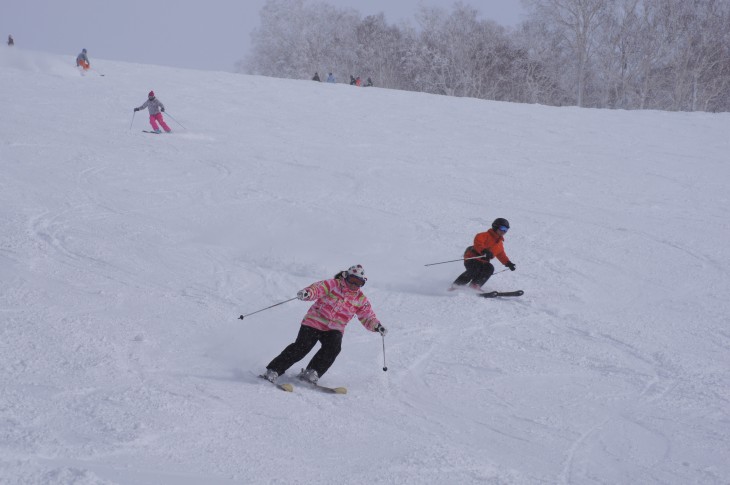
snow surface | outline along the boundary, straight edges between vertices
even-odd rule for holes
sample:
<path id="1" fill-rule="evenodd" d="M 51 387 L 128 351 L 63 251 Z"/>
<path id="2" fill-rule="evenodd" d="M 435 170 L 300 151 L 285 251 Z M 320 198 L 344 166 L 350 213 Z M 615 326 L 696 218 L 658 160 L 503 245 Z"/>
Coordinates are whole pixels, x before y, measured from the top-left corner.
<path id="1" fill-rule="evenodd" d="M 445 484 L 730 483 L 730 230 L 728 114 L 606 111 L 490 102 L 413 93 L 96 60 L 93 71 L 82 78 L 72 65 L 74 57 L 0 48 L 0 482 L 4 484 Z M 350 389 L 347 395 L 325 395 L 299 386 L 289 395 L 255 377 L 295 336 L 308 304 L 296 300 L 240 321 L 238 316 L 293 297 L 298 289 L 356 263 L 363 264 L 370 280 L 364 290 L 390 333 L 385 340 L 388 371 L 383 373 L 383 339 L 352 322 L 345 335 L 342 354 L 321 383 Z M 518 271 L 496 274 L 484 289 L 526 290 L 520 299 L 488 300 L 444 291 L 462 269 L 460 262 L 424 267 L 428 263 L 455 259 L 496 216 L 511 220 L 506 248 Z M 172 135 L 149 135 L 146 113 L 132 114 L 151 88 L 167 106 Z"/>

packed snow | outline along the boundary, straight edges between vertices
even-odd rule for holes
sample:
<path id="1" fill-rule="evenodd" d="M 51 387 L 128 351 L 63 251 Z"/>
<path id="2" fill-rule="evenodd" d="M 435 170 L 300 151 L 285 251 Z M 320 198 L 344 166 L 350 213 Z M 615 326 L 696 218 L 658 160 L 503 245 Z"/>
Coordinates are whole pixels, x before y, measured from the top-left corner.
<path id="1" fill-rule="evenodd" d="M 191 70 L 91 59 L 93 70 L 81 77 L 73 57 L 2 48 L 0 60 L 0 484 L 535 484 L 558 483 L 727 484 L 730 480 L 730 230 L 728 114 L 596 110 L 501 103 L 379 89 Z M 384 339 L 352 321 L 345 334 L 342 353 L 320 383 L 348 387 L 347 395 L 328 395 L 300 386 L 286 394 L 256 376 L 293 339 L 309 304 L 295 300 L 241 320 L 237 317 L 294 297 L 298 290 L 359 262 L 370 278 L 364 290 L 389 333 Z M 445 289 L 463 269 L 461 262 L 425 265 L 455 259 L 496 216 L 510 219 L 505 248 L 518 270 L 495 274 L 484 290 L 525 290 L 520 298 L 485 299 Z M 150 135 L 146 112 L 132 113 L 151 89 L 164 104 L 172 134 Z"/>

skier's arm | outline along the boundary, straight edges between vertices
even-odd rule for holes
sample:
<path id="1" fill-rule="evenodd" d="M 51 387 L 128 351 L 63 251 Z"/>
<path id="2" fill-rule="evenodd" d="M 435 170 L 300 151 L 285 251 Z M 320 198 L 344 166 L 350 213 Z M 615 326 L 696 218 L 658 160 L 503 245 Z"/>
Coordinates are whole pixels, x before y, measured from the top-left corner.
<path id="1" fill-rule="evenodd" d="M 310 301 L 319 299 L 325 295 L 330 291 L 330 286 L 328 286 L 328 282 L 336 280 L 325 280 L 316 282 L 302 290 L 307 292 L 308 296 L 304 300 Z"/>
<path id="2" fill-rule="evenodd" d="M 489 250 L 493 254 L 495 253 L 492 249 L 492 242 L 493 242 L 486 232 L 480 233 L 475 236 L 474 241 L 473 248 L 477 254 L 483 254 L 485 250 Z"/>
<path id="3" fill-rule="evenodd" d="M 495 254 L 495 256 L 502 264 L 507 265 L 510 261 L 503 249 L 502 251 Z"/>
<path id="4" fill-rule="evenodd" d="M 375 332 L 377 327 L 380 326 L 380 322 L 374 312 L 367 298 L 363 294 L 363 304 L 357 309 L 356 314 L 360 322 L 364 327 L 370 331 Z"/>

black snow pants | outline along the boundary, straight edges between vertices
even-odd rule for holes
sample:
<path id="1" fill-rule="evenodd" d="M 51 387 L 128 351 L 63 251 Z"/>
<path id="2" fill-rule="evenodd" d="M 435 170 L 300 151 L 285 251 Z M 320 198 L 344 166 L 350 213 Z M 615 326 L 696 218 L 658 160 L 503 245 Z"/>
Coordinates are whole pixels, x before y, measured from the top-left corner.
<path id="1" fill-rule="evenodd" d="M 464 263 L 466 271 L 459 276 L 454 282 L 455 285 L 463 286 L 469 284 L 470 282 L 481 287 L 493 275 L 495 268 L 490 262 L 485 263 L 475 259 L 470 260 L 465 260 Z"/>
<path id="2" fill-rule="evenodd" d="M 341 350 L 343 333 L 337 330 L 323 331 L 308 326 L 302 325 L 294 343 L 289 345 L 275 358 L 267 365 L 267 369 L 271 369 L 281 375 L 293 365 L 305 357 L 314 347 L 319 340 L 322 346 L 307 365 L 308 369 L 314 369 L 320 377 L 331 367 Z"/>

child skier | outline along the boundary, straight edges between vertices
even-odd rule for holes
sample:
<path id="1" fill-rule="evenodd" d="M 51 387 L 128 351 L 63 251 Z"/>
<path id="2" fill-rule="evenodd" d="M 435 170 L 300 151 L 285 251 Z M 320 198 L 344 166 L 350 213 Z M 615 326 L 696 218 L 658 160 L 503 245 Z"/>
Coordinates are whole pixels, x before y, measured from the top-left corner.
<path id="1" fill-rule="evenodd" d="M 166 133 L 171 133 L 171 130 L 164 120 L 162 114 L 165 110 L 163 103 L 156 98 L 153 90 L 148 93 L 148 100 L 139 107 L 134 108 L 134 113 L 143 109 L 148 108 L 149 112 L 149 121 L 153 129 L 154 133 L 161 133 L 158 123 L 162 126 Z"/>
<path id="2" fill-rule="evenodd" d="M 472 289 L 479 290 L 493 274 L 495 269 L 490 260 L 495 257 L 513 272 L 517 268 L 510 260 L 506 254 L 503 245 L 504 237 L 510 226 L 508 221 L 503 218 L 496 218 L 492 224 L 492 228 L 475 236 L 473 246 L 469 246 L 464 252 L 464 263 L 466 270 L 452 284 L 449 290 L 453 290 L 470 283 Z"/>
<path id="3" fill-rule="evenodd" d="M 298 292 L 297 298 L 304 301 L 315 301 L 303 319 L 295 342 L 286 347 L 280 354 L 269 363 L 263 376 L 272 383 L 289 368 L 308 354 L 319 340 L 321 347 L 297 378 L 316 385 L 318 380 L 331 366 L 340 352 L 343 333 L 348 322 L 356 315 L 363 326 L 369 330 L 385 336 L 388 331 L 379 322 L 367 298 L 360 289 L 367 282 L 362 265 L 356 265 L 337 274 L 334 278 L 317 282 Z"/>
<path id="4" fill-rule="evenodd" d="M 77 67 L 82 68 L 82 72 L 90 70 L 90 64 L 87 53 L 87 49 L 83 48 L 80 54 L 77 56 L 76 61 Z"/>

